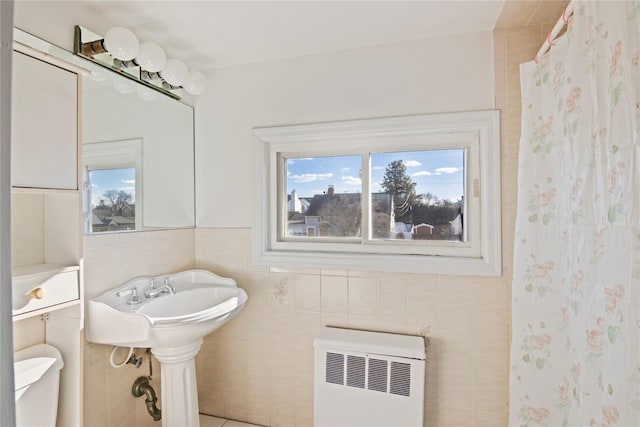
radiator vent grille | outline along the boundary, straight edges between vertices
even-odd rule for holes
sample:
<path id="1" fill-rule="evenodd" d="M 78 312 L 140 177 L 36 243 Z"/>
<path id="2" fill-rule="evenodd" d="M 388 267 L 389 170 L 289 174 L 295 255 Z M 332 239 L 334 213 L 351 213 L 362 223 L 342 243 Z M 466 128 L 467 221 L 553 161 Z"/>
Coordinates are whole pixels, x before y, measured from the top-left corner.
<path id="1" fill-rule="evenodd" d="M 326 353 L 326 382 L 335 384 L 344 385 L 344 355 L 335 353 Z"/>
<path id="2" fill-rule="evenodd" d="M 360 356 L 348 355 L 338 353 L 326 352 L 326 382 L 346 386 L 402 396 L 410 397 L 411 381 L 411 367 L 410 363 L 404 363 Z"/>
<path id="3" fill-rule="evenodd" d="M 410 364 L 395 362 L 391 362 L 390 389 L 390 393 L 403 396 L 410 396 L 411 370 Z"/>
<path id="4" fill-rule="evenodd" d="M 347 386 L 365 389 L 365 363 L 366 361 L 364 357 L 348 355 L 347 358 Z"/>
<path id="5" fill-rule="evenodd" d="M 368 389 L 380 392 L 386 393 L 387 391 L 388 362 L 384 360 L 375 359 L 371 358 L 369 361 L 368 384 Z"/>

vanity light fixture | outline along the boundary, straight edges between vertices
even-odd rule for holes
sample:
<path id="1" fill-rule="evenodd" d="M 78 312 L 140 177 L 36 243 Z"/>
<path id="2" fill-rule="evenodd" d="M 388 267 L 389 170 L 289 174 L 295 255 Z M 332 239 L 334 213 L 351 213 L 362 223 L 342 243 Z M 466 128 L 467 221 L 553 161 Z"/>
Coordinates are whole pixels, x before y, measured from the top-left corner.
<path id="1" fill-rule="evenodd" d="M 80 26 L 75 26 L 74 35 L 74 54 L 116 71 L 129 78 L 177 99 L 181 99 L 182 89 L 193 95 L 201 95 L 206 89 L 206 79 L 203 74 L 197 71 L 189 71 L 186 65 L 177 59 L 167 59 L 165 52 L 159 45 L 149 42 L 140 44 L 137 38 L 130 30 L 120 27 L 113 27 L 102 37 Z"/>

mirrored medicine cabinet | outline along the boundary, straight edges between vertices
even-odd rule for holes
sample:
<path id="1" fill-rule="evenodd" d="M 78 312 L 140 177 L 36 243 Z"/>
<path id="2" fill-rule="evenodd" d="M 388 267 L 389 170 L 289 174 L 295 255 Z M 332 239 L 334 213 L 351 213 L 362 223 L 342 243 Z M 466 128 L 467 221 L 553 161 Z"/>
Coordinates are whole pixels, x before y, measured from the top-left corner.
<path id="1" fill-rule="evenodd" d="M 83 77 L 81 98 L 83 222 L 85 234 L 105 232 L 138 231 L 172 228 L 189 228 L 195 226 L 194 142 L 193 113 L 192 107 L 99 65 L 92 63 L 46 41 L 15 28 L 14 41 L 90 71 Z"/>

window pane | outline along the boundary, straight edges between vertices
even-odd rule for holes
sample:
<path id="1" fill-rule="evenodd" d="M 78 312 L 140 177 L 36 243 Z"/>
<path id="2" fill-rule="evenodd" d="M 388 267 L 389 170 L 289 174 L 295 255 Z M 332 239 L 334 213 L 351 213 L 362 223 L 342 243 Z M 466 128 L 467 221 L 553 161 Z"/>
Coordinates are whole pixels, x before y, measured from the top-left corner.
<path id="1" fill-rule="evenodd" d="M 371 156 L 372 239 L 446 240 L 465 241 L 463 225 L 465 178 L 465 149 L 448 149 L 423 151 L 378 153 Z"/>
<path id="2" fill-rule="evenodd" d="M 295 158 L 284 159 L 286 174 L 287 219 L 285 235 L 291 237 L 299 236 L 310 237 L 356 237 L 361 235 L 361 196 L 362 186 L 360 177 L 361 163 L 361 156 L 329 156 L 331 157 Z"/>
<path id="3" fill-rule="evenodd" d="M 91 187 L 91 232 L 126 230 L 135 230 L 135 168 L 118 168 L 116 169 L 98 169 L 89 171 L 89 180 Z"/>

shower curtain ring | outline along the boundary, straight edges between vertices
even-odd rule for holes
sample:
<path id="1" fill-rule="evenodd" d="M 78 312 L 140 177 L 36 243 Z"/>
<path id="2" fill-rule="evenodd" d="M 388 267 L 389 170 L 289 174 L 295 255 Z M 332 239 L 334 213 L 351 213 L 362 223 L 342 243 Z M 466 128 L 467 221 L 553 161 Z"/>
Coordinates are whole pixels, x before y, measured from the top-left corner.
<path id="1" fill-rule="evenodd" d="M 567 8 L 569 7 L 565 7 L 562 14 L 561 18 L 565 25 L 568 25 L 569 21 L 569 20 L 566 16 Z"/>

